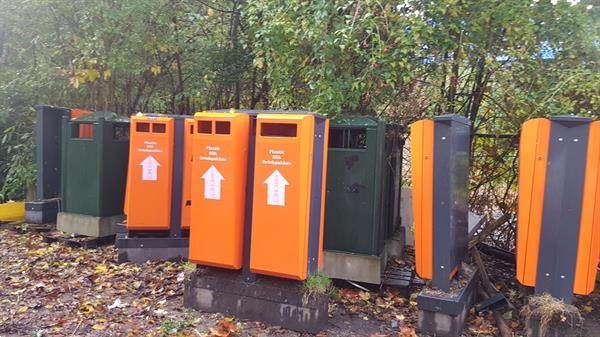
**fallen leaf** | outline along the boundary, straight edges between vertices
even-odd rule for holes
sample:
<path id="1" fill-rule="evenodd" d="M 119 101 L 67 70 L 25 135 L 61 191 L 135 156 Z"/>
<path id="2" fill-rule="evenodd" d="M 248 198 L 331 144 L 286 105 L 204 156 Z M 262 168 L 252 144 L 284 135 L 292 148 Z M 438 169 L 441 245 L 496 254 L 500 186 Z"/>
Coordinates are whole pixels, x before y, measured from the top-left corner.
<path id="1" fill-rule="evenodd" d="M 98 274 L 105 273 L 108 269 L 108 267 L 107 266 L 103 264 L 98 264 L 95 269 L 95 273 Z"/>
<path id="2" fill-rule="evenodd" d="M 359 293 L 359 298 L 365 301 L 368 301 L 371 297 L 369 292 L 362 291 L 360 292 Z"/>
<path id="3" fill-rule="evenodd" d="M 400 328 L 400 330 L 398 336 L 401 337 L 418 337 L 414 328 L 405 326 L 405 327 Z"/>
<path id="4" fill-rule="evenodd" d="M 92 327 L 92 329 L 97 330 L 103 330 L 107 327 L 103 324 L 94 324 Z"/>

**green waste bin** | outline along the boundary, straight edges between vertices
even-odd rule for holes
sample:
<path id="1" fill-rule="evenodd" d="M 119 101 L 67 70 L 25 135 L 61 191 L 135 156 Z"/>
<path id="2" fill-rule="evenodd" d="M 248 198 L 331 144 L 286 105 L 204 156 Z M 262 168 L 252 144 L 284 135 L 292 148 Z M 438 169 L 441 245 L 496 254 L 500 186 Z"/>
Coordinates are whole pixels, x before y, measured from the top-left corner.
<path id="1" fill-rule="evenodd" d="M 329 140 L 324 245 L 324 249 L 329 250 L 368 255 L 380 255 L 384 247 L 385 240 L 395 232 L 400 222 L 400 207 L 402 140 L 400 126 L 393 124 L 389 124 L 380 119 L 367 117 L 352 117 L 335 121 L 330 125 Z"/>
<path id="2" fill-rule="evenodd" d="M 62 148 L 62 175 L 61 179 L 62 199 L 62 212 L 80 214 L 98 217 L 108 217 L 123 214 L 123 210 L 127 171 L 129 147 L 129 119 L 117 115 L 111 112 L 97 112 L 91 115 L 71 120 L 67 117 L 63 117 Z"/>

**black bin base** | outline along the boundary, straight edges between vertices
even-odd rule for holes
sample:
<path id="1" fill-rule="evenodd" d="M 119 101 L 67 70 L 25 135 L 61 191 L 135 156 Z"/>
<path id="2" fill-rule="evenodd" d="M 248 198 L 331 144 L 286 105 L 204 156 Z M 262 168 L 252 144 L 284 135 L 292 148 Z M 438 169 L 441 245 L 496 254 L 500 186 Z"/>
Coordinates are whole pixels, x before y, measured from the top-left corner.
<path id="1" fill-rule="evenodd" d="M 149 261 L 187 261 L 189 246 L 189 237 L 175 237 L 171 236 L 155 237 L 147 236 L 151 233 L 146 233 L 147 235 L 140 237 L 132 237 L 130 232 L 127 231 L 126 225 L 122 224 L 115 225 L 116 233 L 115 246 L 118 252 L 118 263 L 130 262 L 140 264 Z"/>
<path id="2" fill-rule="evenodd" d="M 59 211 L 60 199 L 48 199 L 46 200 L 25 202 L 26 217 L 25 222 L 31 224 L 52 224 L 56 223 L 58 211 Z"/>
<path id="3" fill-rule="evenodd" d="M 476 295 L 478 270 L 463 266 L 464 278 L 463 283 L 453 281 L 451 287 L 451 291 L 447 293 L 442 291 L 425 288 L 419 294 L 417 298 L 418 310 L 418 331 L 422 333 L 440 337 L 457 337 L 461 336 L 465 321 L 467 315 Z"/>

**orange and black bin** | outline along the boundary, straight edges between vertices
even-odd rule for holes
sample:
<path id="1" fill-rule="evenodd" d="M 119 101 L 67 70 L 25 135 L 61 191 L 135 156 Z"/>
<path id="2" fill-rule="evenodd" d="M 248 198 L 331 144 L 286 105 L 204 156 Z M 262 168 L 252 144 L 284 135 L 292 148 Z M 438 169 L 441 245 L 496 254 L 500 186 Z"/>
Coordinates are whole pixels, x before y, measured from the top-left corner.
<path id="1" fill-rule="evenodd" d="M 416 271 L 421 278 L 431 280 L 433 286 L 448 292 L 451 279 L 456 275 L 467 252 L 468 238 L 468 194 L 470 143 L 470 123 L 468 119 L 457 115 L 445 115 L 436 117 L 431 120 L 422 120 L 411 124 L 410 147 L 411 151 L 413 204 Z"/>
<path id="2" fill-rule="evenodd" d="M 190 234 L 190 261 L 201 265 L 231 269 L 242 269 L 244 282 L 254 282 L 256 273 L 301 280 L 317 271 L 321 262 L 324 208 L 324 197 L 328 120 L 319 115 L 303 112 L 233 110 L 204 112 L 195 114 L 195 124 L 197 131 L 194 136 L 192 180 L 192 224 Z"/>
<path id="3" fill-rule="evenodd" d="M 546 293 L 570 303 L 573 294 L 589 294 L 594 290 L 600 251 L 600 121 L 593 121 L 588 118 L 572 116 L 556 116 L 556 117 L 531 119 L 522 125 L 519 153 L 519 192 L 517 246 L 517 278 L 523 285 L 535 287 L 536 293 Z"/>
<path id="4" fill-rule="evenodd" d="M 255 273 L 298 280 L 303 280 L 318 271 L 321 265 L 322 255 L 325 183 L 329 120 L 320 115 L 308 113 L 285 113 L 281 114 L 257 114 L 253 178 L 252 223 L 250 250 L 250 270 Z"/>
<path id="5" fill-rule="evenodd" d="M 192 163 L 191 146 L 194 126 L 190 119 L 185 116 L 173 115 L 139 114 L 131 117 L 129 162 L 124 210 L 127 217 L 127 223 L 118 227 L 118 233 L 115 244 L 119 251 L 119 261 L 142 262 L 148 260 L 177 259 L 187 259 L 191 195 L 190 188 L 186 188 L 184 181 L 189 182 Z"/>
<path id="6" fill-rule="evenodd" d="M 244 229 L 246 222 L 247 180 L 250 124 L 250 115 L 246 113 L 232 112 L 200 112 L 195 115 L 194 121 L 197 131 L 193 137 L 193 164 L 191 186 L 193 204 L 191 219 L 190 244 L 189 261 L 203 265 L 232 269 L 242 268 Z"/>

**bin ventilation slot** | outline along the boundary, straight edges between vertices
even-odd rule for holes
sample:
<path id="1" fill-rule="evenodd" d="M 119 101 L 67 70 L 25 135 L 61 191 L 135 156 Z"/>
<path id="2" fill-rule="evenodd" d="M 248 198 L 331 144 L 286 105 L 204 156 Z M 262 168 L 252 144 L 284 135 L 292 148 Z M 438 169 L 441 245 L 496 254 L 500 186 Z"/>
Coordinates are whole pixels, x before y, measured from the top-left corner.
<path id="1" fill-rule="evenodd" d="M 165 133 L 166 131 L 166 125 L 162 123 L 153 123 L 152 126 L 152 132 L 155 133 Z"/>
<path id="2" fill-rule="evenodd" d="M 261 123 L 261 136 L 272 137 L 296 137 L 297 133 L 297 124 L 272 123 Z"/>
<path id="3" fill-rule="evenodd" d="M 212 121 L 199 121 L 198 124 L 198 132 L 202 134 L 211 134 L 212 132 Z"/>
<path id="4" fill-rule="evenodd" d="M 72 132 L 72 138 L 83 139 L 93 139 L 94 137 L 94 132 L 93 123 L 74 123 L 72 127 L 73 127 Z"/>
<path id="5" fill-rule="evenodd" d="M 149 132 L 150 128 L 149 123 L 136 123 L 136 132 Z"/>
<path id="6" fill-rule="evenodd" d="M 116 140 L 128 140 L 129 138 L 129 132 L 130 130 L 128 126 L 120 125 L 115 125 L 113 128 L 113 139 Z"/>
<path id="7" fill-rule="evenodd" d="M 230 122 L 228 121 L 216 121 L 215 129 L 215 133 L 218 134 L 230 134 Z"/>
<path id="8" fill-rule="evenodd" d="M 335 128 L 331 128 L 329 135 L 329 148 L 343 148 L 362 149 L 366 149 L 367 145 L 367 133 L 365 128 L 345 129 Z"/>
<path id="9" fill-rule="evenodd" d="M 194 125 L 192 125 L 194 124 L 190 125 L 189 132 L 190 134 L 194 134 Z"/>

